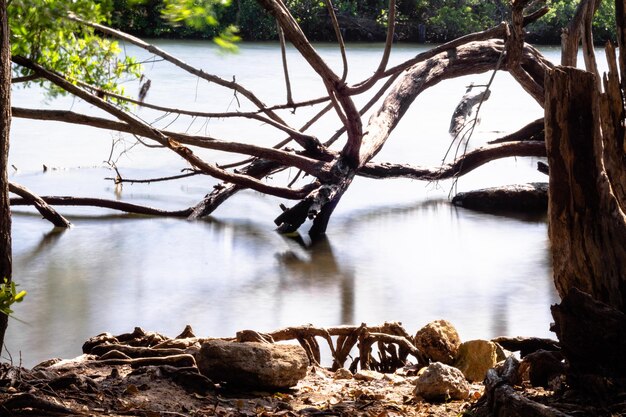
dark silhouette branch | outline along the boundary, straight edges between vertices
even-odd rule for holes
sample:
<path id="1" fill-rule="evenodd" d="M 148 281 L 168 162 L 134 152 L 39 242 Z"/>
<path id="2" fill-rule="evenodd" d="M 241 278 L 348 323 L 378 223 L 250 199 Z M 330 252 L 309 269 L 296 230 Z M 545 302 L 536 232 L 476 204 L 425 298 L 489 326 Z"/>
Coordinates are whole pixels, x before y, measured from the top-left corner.
<path id="1" fill-rule="evenodd" d="M 40 198 L 47 204 L 58 206 L 82 206 L 106 208 L 114 210 L 121 211 L 132 214 L 137 214 L 153 216 L 178 217 L 186 218 L 191 212 L 190 208 L 174 211 L 168 211 L 121 201 L 95 198 L 86 198 L 67 196 L 41 196 Z M 31 205 L 31 202 L 24 198 L 11 198 L 10 202 L 12 206 L 20 206 Z"/>
<path id="2" fill-rule="evenodd" d="M 508 157 L 546 157 L 545 143 L 538 141 L 523 141 L 521 142 L 508 142 L 495 145 L 490 145 L 476 149 L 461 156 L 451 163 L 440 167 L 430 168 L 419 167 L 401 164 L 381 163 L 368 163 L 358 171 L 358 175 L 374 179 L 407 178 L 419 180 L 432 181 L 447 179 L 464 175 L 483 165 L 495 160 Z"/>
<path id="3" fill-rule="evenodd" d="M 57 212 L 54 208 L 50 207 L 44 199 L 38 196 L 24 186 L 9 181 L 9 191 L 21 197 L 28 205 L 32 205 L 41 213 L 44 218 L 52 223 L 56 227 L 68 228 L 71 226 L 70 222 Z M 14 200 L 10 200 L 12 205 Z"/>
<path id="4" fill-rule="evenodd" d="M 76 124 L 86 125 L 94 127 L 139 135 L 159 141 L 163 137 L 170 137 L 182 144 L 234 153 L 239 153 L 272 160 L 301 169 L 311 175 L 322 178 L 327 175 L 328 168 L 324 167 L 324 163 L 295 153 L 277 149 L 237 142 L 228 142 L 206 136 L 191 135 L 170 131 L 164 131 L 154 128 L 148 131 L 135 125 L 63 110 L 51 110 L 18 108 L 14 107 L 13 112 L 14 117 L 44 120 L 59 121 Z"/>

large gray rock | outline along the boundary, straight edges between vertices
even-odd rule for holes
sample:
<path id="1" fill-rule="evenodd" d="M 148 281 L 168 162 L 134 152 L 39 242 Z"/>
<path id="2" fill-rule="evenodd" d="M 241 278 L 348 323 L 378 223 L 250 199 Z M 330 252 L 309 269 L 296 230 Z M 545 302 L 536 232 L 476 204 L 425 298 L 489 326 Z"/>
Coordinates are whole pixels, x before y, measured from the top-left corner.
<path id="1" fill-rule="evenodd" d="M 448 365 L 452 364 L 456 356 L 459 347 L 461 343 L 458 333 L 452 324 L 445 320 L 437 320 L 428 324 L 418 331 L 415 337 L 415 346 L 429 358 L 432 362 L 440 362 Z"/>
<path id="2" fill-rule="evenodd" d="M 415 395 L 431 402 L 437 402 L 451 400 L 465 400 L 469 395 L 470 387 L 462 372 L 455 368 L 438 362 L 434 362 L 429 365 L 419 376 L 416 381 Z"/>
<path id="3" fill-rule="evenodd" d="M 467 379 L 474 382 L 482 382 L 486 376 L 486 372 L 497 364 L 500 359 L 501 350 L 494 342 L 483 340 L 474 340 L 463 342 L 459 348 L 457 358 L 454 364 L 455 367 L 462 371 Z"/>
<path id="4" fill-rule="evenodd" d="M 296 385 L 298 381 L 306 376 L 309 361 L 304 349 L 298 345 L 293 345 L 247 342 L 243 343 L 218 340 L 212 340 L 203 344 L 196 358 L 199 369 L 201 373 L 217 383 L 225 382 L 239 388 L 273 390 L 285 389 Z"/>

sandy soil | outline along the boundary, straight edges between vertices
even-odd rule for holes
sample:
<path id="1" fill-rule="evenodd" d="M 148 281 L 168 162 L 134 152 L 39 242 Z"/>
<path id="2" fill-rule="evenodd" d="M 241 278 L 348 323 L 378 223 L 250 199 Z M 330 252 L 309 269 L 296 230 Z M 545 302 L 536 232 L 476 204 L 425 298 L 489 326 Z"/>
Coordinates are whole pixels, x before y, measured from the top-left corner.
<path id="1" fill-rule="evenodd" d="M 416 377 L 403 369 L 393 374 L 379 374 L 367 379 L 337 379 L 335 373 L 319 367 L 310 367 L 307 376 L 292 389 L 285 392 L 239 392 L 221 389 L 200 378 L 193 378 L 189 369 L 176 370 L 172 367 L 148 366 L 133 369 L 128 365 L 102 365 L 85 355 L 75 359 L 36 367 L 32 370 L 4 366 L 0 371 L 0 415 L 75 415 L 98 416 L 294 416 L 306 415 L 375 416 L 461 416 L 481 394 L 483 389 L 480 384 L 473 385 L 471 394 L 467 401 L 455 401 L 431 405 L 414 397 L 413 382 Z"/>

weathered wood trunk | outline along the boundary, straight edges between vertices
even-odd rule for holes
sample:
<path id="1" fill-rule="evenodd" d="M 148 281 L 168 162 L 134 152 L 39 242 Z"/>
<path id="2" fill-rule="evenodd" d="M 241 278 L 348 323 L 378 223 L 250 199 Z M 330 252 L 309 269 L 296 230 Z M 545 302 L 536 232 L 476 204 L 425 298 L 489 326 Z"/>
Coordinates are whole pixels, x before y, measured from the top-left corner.
<path id="1" fill-rule="evenodd" d="M 595 74 L 564 66 L 550 71 L 546 77 L 545 121 L 547 154 L 550 167 L 549 202 L 549 234 L 552 247 L 555 286 L 563 299 L 562 304 L 552 307 L 556 331 L 569 364 L 568 380 L 573 386 L 593 392 L 605 392 L 611 386 L 622 386 L 626 380 L 626 366 L 623 358 L 626 345 L 626 267 L 626 217 L 624 213 L 624 201 L 619 195 L 624 186 L 624 105 L 614 63 L 610 64 L 612 73 L 605 78 L 605 94 L 599 91 Z"/>
<path id="2" fill-rule="evenodd" d="M 11 64 L 9 44 L 9 35 L 7 11 L 7 0 L 0 0 L 0 281 L 4 278 L 11 278 L 11 222 L 8 191 L 8 176 L 7 172 L 9 144 L 9 134 L 11 118 L 10 92 L 11 86 Z M 0 352 L 2 348 L 8 317 L 0 313 Z"/>
<path id="3" fill-rule="evenodd" d="M 612 141 L 611 131 L 601 130 L 601 123 L 609 119 L 600 107 L 601 95 L 595 87 L 595 75 L 568 67 L 551 70 L 546 79 L 546 141 L 550 172 L 549 234 L 552 246 L 555 285 L 563 298 L 573 287 L 585 292 L 599 300 L 622 311 L 626 308 L 626 219 L 623 209 L 614 193 L 615 188 L 625 186 L 619 183 L 611 183 L 606 171 L 604 154 L 605 142 Z"/>
<path id="4" fill-rule="evenodd" d="M 555 321 L 553 328 L 561 342 L 563 356 L 567 358 L 569 366 L 568 373 L 568 382 L 571 387 L 600 396 L 609 396 L 613 390 L 618 392 L 626 387 L 626 332 L 626 314 L 610 306 L 595 300 L 588 294 L 572 289 L 559 305 L 552 306 L 552 311 Z"/>

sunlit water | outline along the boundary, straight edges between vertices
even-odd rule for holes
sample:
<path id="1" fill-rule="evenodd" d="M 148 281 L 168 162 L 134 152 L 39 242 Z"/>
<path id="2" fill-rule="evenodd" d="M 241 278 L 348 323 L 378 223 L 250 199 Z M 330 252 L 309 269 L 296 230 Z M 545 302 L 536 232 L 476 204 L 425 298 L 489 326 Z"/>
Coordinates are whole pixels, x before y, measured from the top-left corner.
<path id="1" fill-rule="evenodd" d="M 275 233 L 273 220 L 279 213 L 279 199 L 243 191 L 221 206 L 208 221 L 193 221 L 125 215 L 102 209 L 59 207 L 75 226 L 67 231 L 55 230 L 30 209 L 16 207 L 13 219 L 14 277 L 29 294 L 15 312 L 20 321 L 11 320 L 6 342 L 13 359 L 30 367 L 47 358 L 78 356 L 83 340 L 102 332 L 123 333 L 137 326 L 175 336 L 188 324 L 201 336 L 232 336 L 241 329 L 269 331 L 286 326 L 311 323 L 320 326 L 401 321 L 411 334 L 431 320 L 443 318 L 452 321 L 464 339 L 525 335 L 551 337 L 549 306 L 558 299 L 552 286 L 546 223 L 544 216 L 500 216 L 454 208 L 447 200 L 453 184 L 398 180 L 377 181 L 358 178 L 341 201 L 329 225 L 327 239 L 311 247 Z M 70 195 L 112 198 L 169 209 L 190 207 L 210 191 L 215 181 L 199 177 L 168 183 L 124 185 L 120 191 L 107 177 L 115 176 L 104 161 L 114 160 L 126 178 L 148 178 L 176 174 L 186 165 L 167 151 L 134 146 L 132 136 L 111 152 L 112 143 L 120 135 L 92 128 L 16 119 L 12 125 L 11 180 L 25 185 L 40 195 Z M 486 84 L 490 73 L 441 83 L 418 98 L 376 160 L 437 166 L 449 147 L 448 125 L 453 109 L 469 83 Z M 230 80 L 233 76 L 267 103 L 281 103 L 286 100 L 277 44 L 243 44 L 237 56 L 219 54 L 206 42 L 160 42 L 160 46 L 186 61 Z M 206 111 L 226 111 L 246 102 L 159 62 L 144 66 L 152 83 L 147 102 Z M 480 125 L 470 143 L 470 149 L 541 116 L 541 109 L 505 74 L 496 75 L 492 96 L 483 106 Z M 272 145 L 286 136 L 256 122 L 166 117 L 157 124 L 191 132 Z M 547 180 L 535 170 L 535 160 L 510 158 L 479 169 L 459 180 L 458 191 L 503 184 Z M 290 49 L 290 68 L 296 101 L 319 96 L 322 85 Z M 370 75 L 380 56 L 380 45 L 352 45 L 349 50 L 351 82 Z M 38 89 L 14 92 L 14 105 L 63 109 L 100 114 L 83 103 L 66 98 L 44 104 Z M 399 45 L 391 56 L 394 64 L 423 50 L 421 46 Z M 325 140 L 333 131 L 337 122 L 330 116 L 310 132 Z M 332 45 L 316 46 L 338 72 L 341 57 Z M 311 111 L 302 109 L 287 118 L 297 128 Z M 138 116 L 154 122 L 156 113 L 140 109 Z M 127 45 L 127 52 L 150 57 Z M 138 85 L 129 83 L 128 91 L 134 95 Z M 200 152 L 211 161 L 214 153 Z M 546 51 L 555 60 L 555 51 Z"/>

